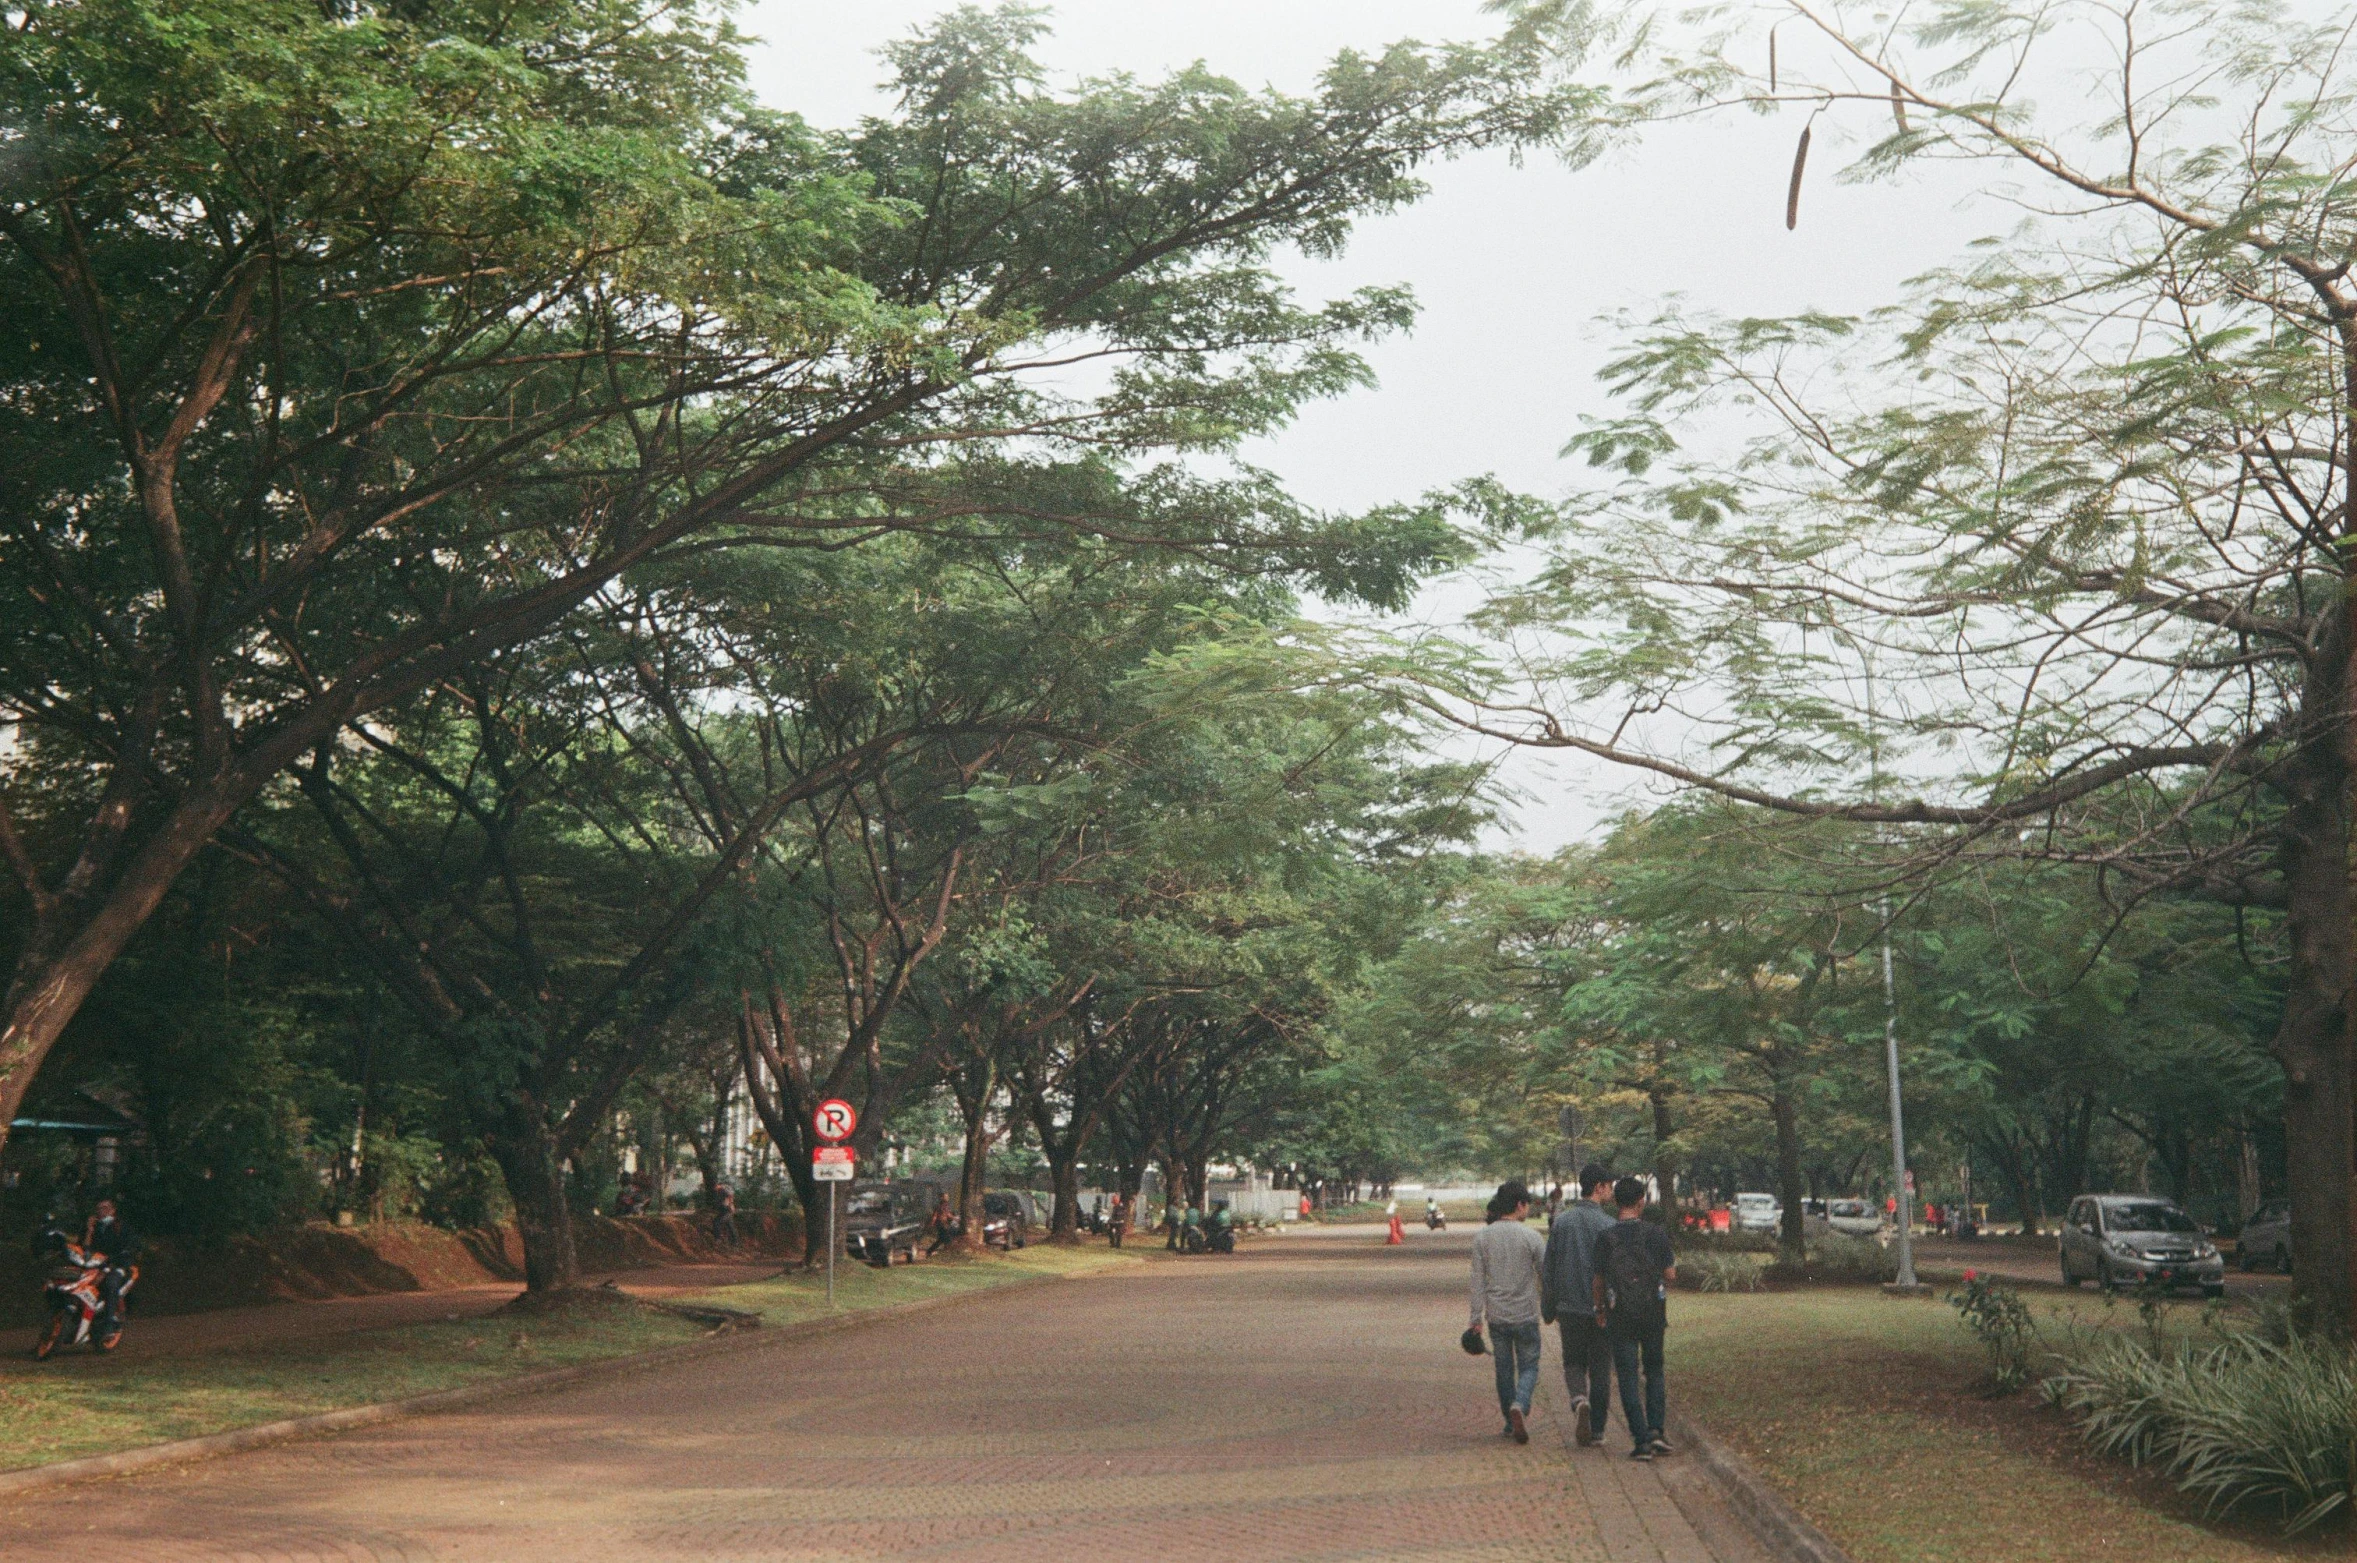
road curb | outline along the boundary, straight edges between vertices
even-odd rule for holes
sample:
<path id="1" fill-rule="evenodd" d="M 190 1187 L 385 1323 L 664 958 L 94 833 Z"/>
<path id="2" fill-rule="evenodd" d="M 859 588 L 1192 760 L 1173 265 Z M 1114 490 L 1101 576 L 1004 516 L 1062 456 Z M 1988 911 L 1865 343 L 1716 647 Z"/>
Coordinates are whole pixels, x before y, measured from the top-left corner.
<path id="1" fill-rule="evenodd" d="M 1763 1481 L 1747 1465 L 1709 1437 L 1689 1418 L 1673 1410 L 1668 1418 L 1670 1431 L 1679 1445 L 1709 1475 L 1735 1512 L 1781 1563 L 1852 1563 L 1847 1554 Z"/>
<path id="2" fill-rule="evenodd" d="M 1064 1273 L 1021 1278 L 993 1286 L 780 1326 L 726 1328 L 697 1341 L 399 1399 L 264 1423 L 219 1433 L 141 1446 L 134 1449 L 0 1472 L 0 1499 L 44 1487 L 131 1473 L 157 1466 L 202 1460 L 274 1444 L 565 1387 L 574 1384 L 765 1345 L 780 1346 L 981 1297 L 999 1296 L 1075 1278 Z"/>

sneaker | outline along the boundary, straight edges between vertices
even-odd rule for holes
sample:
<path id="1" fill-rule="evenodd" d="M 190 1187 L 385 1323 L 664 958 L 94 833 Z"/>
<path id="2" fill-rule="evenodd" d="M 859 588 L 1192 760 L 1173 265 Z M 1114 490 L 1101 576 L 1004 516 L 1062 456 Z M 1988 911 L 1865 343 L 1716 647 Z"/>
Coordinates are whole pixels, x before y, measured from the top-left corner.
<path id="1" fill-rule="evenodd" d="M 1591 1446 L 1599 1441 L 1600 1433 L 1592 1417 L 1591 1402 L 1584 1396 L 1577 1400 L 1574 1409 L 1576 1443 L 1582 1447 Z"/>
<path id="2" fill-rule="evenodd" d="M 1629 1456 L 1632 1461 L 1641 1462 L 1650 1462 L 1654 1457 L 1651 1446 L 1634 1448 Z"/>
<path id="3" fill-rule="evenodd" d="M 1527 1444 L 1529 1440 L 1526 1415 L 1520 1407 L 1508 1408 L 1507 1416 L 1510 1435 L 1517 1444 Z"/>
<path id="4" fill-rule="evenodd" d="M 1666 1456 L 1675 1453 L 1672 1447 L 1663 1437 L 1655 1436 L 1649 1440 L 1648 1447 L 1650 1453 L 1657 1456 Z"/>

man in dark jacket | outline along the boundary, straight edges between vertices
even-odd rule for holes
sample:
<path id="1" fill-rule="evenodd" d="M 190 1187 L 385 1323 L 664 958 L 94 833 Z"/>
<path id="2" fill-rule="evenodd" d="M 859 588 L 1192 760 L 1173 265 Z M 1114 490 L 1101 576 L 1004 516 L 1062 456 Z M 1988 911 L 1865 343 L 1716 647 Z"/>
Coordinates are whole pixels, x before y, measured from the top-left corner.
<path id="1" fill-rule="evenodd" d="M 1611 1404 L 1613 1361 L 1609 1340 L 1596 1315 L 1593 1297 L 1594 1253 L 1597 1237 L 1614 1225 L 1614 1216 L 1605 1207 L 1612 1197 L 1612 1173 L 1592 1163 L 1580 1171 L 1580 1198 L 1568 1204 L 1550 1225 L 1543 1264 L 1542 1319 L 1559 1326 L 1564 1374 L 1573 1410 L 1574 1435 L 1582 1446 L 1601 1440 Z"/>

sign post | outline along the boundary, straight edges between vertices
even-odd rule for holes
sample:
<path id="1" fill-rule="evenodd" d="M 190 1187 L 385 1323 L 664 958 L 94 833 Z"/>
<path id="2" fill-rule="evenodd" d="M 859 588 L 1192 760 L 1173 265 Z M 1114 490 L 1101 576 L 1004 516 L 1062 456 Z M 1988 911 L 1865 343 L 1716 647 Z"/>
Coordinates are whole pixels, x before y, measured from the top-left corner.
<path id="1" fill-rule="evenodd" d="M 839 1143 L 852 1135 L 859 1119 L 851 1103 L 835 1097 L 820 1102 L 813 1111 L 813 1130 L 822 1144 L 813 1148 L 813 1178 L 827 1186 L 828 1198 L 826 1229 L 826 1290 L 829 1309 L 835 1305 L 834 1283 L 838 1196 L 838 1185 L 854 1178 L 855 1152 Z"/>

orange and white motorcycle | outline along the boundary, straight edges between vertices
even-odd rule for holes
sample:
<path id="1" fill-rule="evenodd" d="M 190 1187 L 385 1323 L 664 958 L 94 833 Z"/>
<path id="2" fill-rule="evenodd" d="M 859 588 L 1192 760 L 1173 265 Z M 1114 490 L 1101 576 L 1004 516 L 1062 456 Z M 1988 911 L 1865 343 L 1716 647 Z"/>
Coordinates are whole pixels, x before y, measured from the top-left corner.
<path id="1" fill-rule="evenodd" d="M 108 1262 L 101 1256 L 90 1252 L 61 1228 L 52 1227 L 42 1232 L 42 1244 L 50 1250 L 53 1262 L 43 1288 L 50 1316 L 32 1353 L 37 1360 L 45 1359 L 61 1347 L 88 1343 L 99 1353 L 111 1352 L 119 1342 L 123 1325 L 121 1310 L 102 1325 L 106 1310 L 102 1286 Z M 120 1296 L 127 1297 L 139 1274 L 137 1265 L 124 1265 Z"/>

